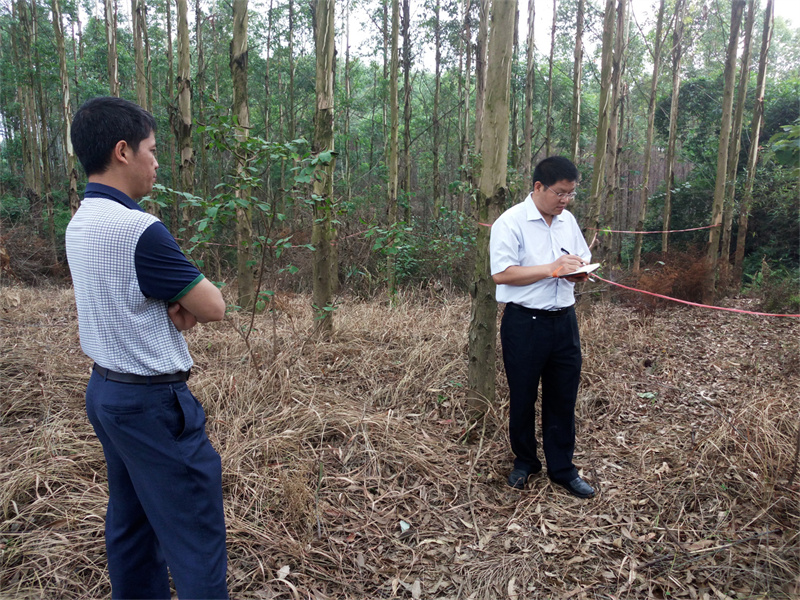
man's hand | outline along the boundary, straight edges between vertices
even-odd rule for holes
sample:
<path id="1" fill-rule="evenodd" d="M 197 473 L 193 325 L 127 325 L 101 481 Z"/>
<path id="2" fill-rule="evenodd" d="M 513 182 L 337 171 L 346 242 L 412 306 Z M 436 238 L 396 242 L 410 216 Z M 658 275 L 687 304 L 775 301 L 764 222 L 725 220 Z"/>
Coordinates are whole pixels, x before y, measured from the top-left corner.
<path id="1" fill-rule="evenodd" d="M 168 304 L 168 314 L 173 323 L 178 330 L 181 331 L 189 330 L 197 324 L 197 320 L 195 316 L 177 302 Z"/>
<path id="2" fill-rule="evenodd" d="M 568 254 L 563 254 L 552 264 L 553 270 L 550 276 L 555 277 L 575 271 L 586 264 L 582 258 L 576 255 Z M 565 279 L 571 281 L 577 276 L 573 276 Z"/>
<path id="3" fill-rule="evenodd" d="M 582 273 L 564 278 L 565 280 L 573 283 L 577 283 L 582 282 L 588 280 L 590 274 L 586 273 Z"/>

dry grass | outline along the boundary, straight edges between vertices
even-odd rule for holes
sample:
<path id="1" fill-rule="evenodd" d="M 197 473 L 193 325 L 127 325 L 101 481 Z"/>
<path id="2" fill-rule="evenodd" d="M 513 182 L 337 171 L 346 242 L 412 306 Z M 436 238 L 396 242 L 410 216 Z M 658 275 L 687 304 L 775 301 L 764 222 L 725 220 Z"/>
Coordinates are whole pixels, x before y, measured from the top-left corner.
<path id="1" fill-rule="evenodd" d="M 594 501 L 580 501 L 551 486 L 542 475 L 522 494 L 504 486 L 511 459 L 506 435 L 507 391 L 498 360 L 498 403 L 472 444 L 463 444 L 468 300 L 459 298 L 433 302 L 401 297 L 396 305 L 347 302 L 336 312 L 337 334 L 328 342 L 314 339 L 308 297 L 280 295 L 278 316 L 258 315 L 249 351 L 235 329 L 239 320 L 195 328 L 187 337 L 197 363 L 191 387 L 207 410 L 209 435 L 222 456 L 229 553 L 229 584 L 233 598 L 615 598 L 797 598 L 800 594 L 800 474 L 790 481 L 800 417 L 797 394 L 800 375 L 797 322 L 679 309 L 644 315 L 608 303 L 580 308 L 585 360 L 579 403 L 579 444 L 576 462 L 602 492 Z M 102 451 L 84 415 L 83 394 L 90 361 L 80 352 L 71 290 L 2 288 L 0 376 L 0 595 L 4 598 L 91 598 L 109 596 L 102 535 L 106 496 Z"/>

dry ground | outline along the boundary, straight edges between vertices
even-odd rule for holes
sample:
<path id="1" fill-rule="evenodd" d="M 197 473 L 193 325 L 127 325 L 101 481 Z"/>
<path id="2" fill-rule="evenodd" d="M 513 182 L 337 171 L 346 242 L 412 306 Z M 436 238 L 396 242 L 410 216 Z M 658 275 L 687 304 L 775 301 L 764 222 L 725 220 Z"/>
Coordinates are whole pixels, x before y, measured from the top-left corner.
<path id="1" fill-rule="evenodd" d="M 209 437 L 222 456 L 229 553 L 229 585 L 233 598 L 340 599 L 382 598 L 475 599 L 796 598 L 800 597 L 800 474 L 793 475 L 800 417 L 800 325 L 794 319 L 766 318 L 671 307 L 644 314 L 610 302 L 580 306 L 585 361 L 578 411 L 579 446 L 576 462 L 601 492 L 593 501 L 576 500 L 537 475 L 524 493 L 511 490 L 504 483 L 511 459 L 505 428 L 508 398 L 502 368 L 498 372 L 498 403 L 483 427 L 466 433 L 463 409 L 469 303 L 465 298 L 400 298 L 396 306 L 347 300 L 336 312 L 337 333 L 330 342 L 315 341 L 307 297 L 278 295 L 276 317 L 257 315 L 249 352 L 235 328 L 247 325 L 237 319 L 194 329 L 187 337 L 197 365 L 190 385 L 207 410 Z M 71 289 L 5 288 L 1 294 L 0 415 L 0 594 L 4 598 L 108 598 L 103 538 L 106 492 L 103 456 L 82 408 L 90 361 L 80 351 Z"/>

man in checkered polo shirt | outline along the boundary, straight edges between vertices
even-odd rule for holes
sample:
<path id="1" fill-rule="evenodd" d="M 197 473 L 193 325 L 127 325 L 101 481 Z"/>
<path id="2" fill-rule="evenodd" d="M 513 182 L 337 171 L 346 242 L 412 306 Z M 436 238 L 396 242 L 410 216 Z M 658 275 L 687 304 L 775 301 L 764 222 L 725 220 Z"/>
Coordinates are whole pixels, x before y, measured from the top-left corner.
<path id="1" fill-rule="evenodd" d="M 181 332 L 201 323 L 222 320 L 226 306 L 218 289 L 187 260 L 161 221 L 142 210 L 135 201 L 151 192 L 158 167 L 153 116 L 135 104 L 112 96 L 89 100 L 76 112 L 71 131 L 72 143 L 88 177 L 83 202 L 66 230 L 66 249 L 75 291 L 82 350 L 95 362 L 86 393 L 86 411 L 103 448 L 108 470 L 109 498 L 106 520 L 106 543 L 113 598 L 170 598 L 169 570 L 180 598 L 228 598 L 226 579 L 227 560 L 221 482 L 221 461 L 205 434 L 205 412 L 186 385 L 193 362 Z"/>

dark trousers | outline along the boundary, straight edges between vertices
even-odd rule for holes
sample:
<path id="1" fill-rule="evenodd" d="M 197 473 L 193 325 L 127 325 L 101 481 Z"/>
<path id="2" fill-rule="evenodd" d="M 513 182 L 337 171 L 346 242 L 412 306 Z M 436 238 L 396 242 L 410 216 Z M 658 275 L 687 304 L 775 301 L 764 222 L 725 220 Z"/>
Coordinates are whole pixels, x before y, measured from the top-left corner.
<path id="1" fill-rule="evenodd" d="M 542 386 L 541 412 L 542 416 L 542 443 L 549 478 L 566 483 L 579 475 L 572 462 L 575 445 L 575 408 L 582 361 L 578 328 L 574 307 L 558 315 L 550 315 L 508 303 L 501 321 L 501 340 L 504 364 L 510 392 L 509 432 L 512 451 L 515 455 L 514 467 L 525 469 L 531 473 L 540 471 L 542 464 L 537 455 L 536 422 L 536 404 L 540 379 Z"/>
<path id="2" fill-rule="evenodd" d="M 180 599 L 227 599 L 225 527 L 222 500 L 220 457 L 210 444 L 205 432 L 205 413 L 185 383 L 138 385 L 108 381 L 95 372 L 91 376 L 86 395 L 87 414 L 103 447 L 108 471 L 109 499 L 106 517 L 106 544 L 113 599 L 170 599 L 168 566 Z"/>

